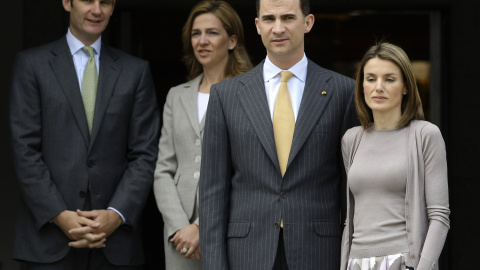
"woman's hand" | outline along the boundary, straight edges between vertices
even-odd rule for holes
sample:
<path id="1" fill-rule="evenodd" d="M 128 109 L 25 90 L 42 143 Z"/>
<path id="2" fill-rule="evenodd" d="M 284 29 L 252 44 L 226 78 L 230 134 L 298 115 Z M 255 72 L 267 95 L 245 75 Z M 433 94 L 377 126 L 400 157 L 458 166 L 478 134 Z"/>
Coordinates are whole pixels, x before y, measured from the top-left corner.
<path id="1" fill-rule="evenodd" d="M 199 260 L 201 258 L 200 253 L 199 228 L 197 224 L 191 224 L 181 229 L 176 232 L 174 237 L 169 241 L 175 244 L 176 250 L 186 258 L 189 259 L 195 259 Z M 187 250 L 186 253 L 183 251 Z"/>

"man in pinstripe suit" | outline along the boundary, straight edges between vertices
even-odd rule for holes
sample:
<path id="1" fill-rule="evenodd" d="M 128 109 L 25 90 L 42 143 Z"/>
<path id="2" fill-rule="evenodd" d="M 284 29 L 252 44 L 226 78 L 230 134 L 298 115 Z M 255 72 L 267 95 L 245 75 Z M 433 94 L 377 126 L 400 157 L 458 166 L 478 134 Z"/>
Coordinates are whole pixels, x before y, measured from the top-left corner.
<path id="1" fill-rule="evenodd" d="M 267 58 L 251 71 L 213 86 L 211 93 L 205 128 L 200 185 L 200 235 L 203 269 L 213 270 L 238 269 L 244 270 L 287 269 L 308 269 L 337 270 L 340 266 L 340 244 L 343 220 L 345 174 L 340 149 L 340 140 L 347 129 L 357 124 L 353 98 L 354 80 L 320 67 L 306 58 L 304 51 L 304 34 L 309 32 L 314 23 L 314 16 L 309 13 L 309 0 L 257 0 L 257 16 L 255 23 L 267 51 Z M 272 121 L 275 104 L 280 84 L 280 74 L 281 70 L 288 70 L 294 75 L 287 83 L 295 119 L 295 128 L 286 170 L 283 176 L 280 168 Z"/>

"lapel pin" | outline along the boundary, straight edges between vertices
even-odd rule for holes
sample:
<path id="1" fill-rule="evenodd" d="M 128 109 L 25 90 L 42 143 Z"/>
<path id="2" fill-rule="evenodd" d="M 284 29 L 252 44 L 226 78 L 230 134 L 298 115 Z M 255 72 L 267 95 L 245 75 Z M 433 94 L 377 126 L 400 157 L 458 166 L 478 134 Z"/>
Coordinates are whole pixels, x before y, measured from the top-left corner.
<path id="1" fill-rule="evenodd" d="M 322 95 L 326 95 L 326 91 L 322 91 Z"/>

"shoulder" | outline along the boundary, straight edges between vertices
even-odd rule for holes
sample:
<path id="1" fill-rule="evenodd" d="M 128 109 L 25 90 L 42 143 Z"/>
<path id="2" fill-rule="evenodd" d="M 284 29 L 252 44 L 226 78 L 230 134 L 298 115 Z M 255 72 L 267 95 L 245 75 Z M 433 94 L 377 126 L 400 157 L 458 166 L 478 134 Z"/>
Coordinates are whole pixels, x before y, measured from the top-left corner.
<path id="1" fill-rule="evenodd" d="M 436 125 L 427 121 L 419 120 L 413 120 L 410 124 L 410 132 L 414 134 L 411 135 L 415 136 L 417 142 L 421 142 L 423 148 L 427 149 L 431 146 L 432 147 L 441 147 L 443 148 L 445 144 L 440 130 Z"/>
<path id="2" fill-rule="evenodd" d="M 351 143 L 359 139 L 359 138 L 363 133 L 363 127 L 361 126 L 356 126 L 347 130 L 344 135 L 342 139 L 345 143 Z"/>
<path id="3" fill-rule="evenodd" d="M 185 93 L 196 92 L 198 91 L 198 87 L 203 76 L 203 73 L 195 78 L 187 82 L 171 87 L 168 93 L 168 96 L 174 97 L 176 96 L 180 96 Z"/>
<path id="4" fill-rule="evenodd" d="M 263 61 L 255 67 L 249 71 L 218 83 L 213 86 L 219 92 L 225 91 L 230 92 L 234 92 L 230 90 L 240 87 L 253 87 L 257 88 L 260 87 L 264 87 L 263 80 Z"/>
<path id="5" fill-rule="evenodd" d="M 351 78 L 331 70 L 322 67 L 317 64 L 311 60 L 309 58 L 308 63 L 308 71 L 307 76 L 312 75 L 322 76 L 327 78 L 327 80 L 342 83 L 348 86 L 354 86 L 356 81 Z"/>
<path id="6" fill-rule="evenodd" d="M 410 122 L 410 127 L 413 132 L 418 136 L 424 137 L 427 136 L 436 136 L 441 135 L 440 129 L 434 124 L 430 122 L 422 120 L 412 120 L 411 124 Z"/>
<path id="7" fill-rule="evenodd" d="M 18 53 L 17 57 L 22 57 L 33 61 L 38 59 L 39 60 L 44 60 L 47 58 L 53 57 L 64 52 L 69 52 L 68 45 L 65 38 L 61 38 L 61 39 L 45 44 L 23 50 Z"/>
<path id="8" fill-rule="evenodd" d="M 101 57 L 109 57 L 114 61 L 119 63 L 125 66 L 129 65 L 128 66 L 129 69 L 148 66 L 148 61 L 145 60 L 127 53 L 113 47 L 111 47 L 104 43 L 102 43 L 102 48 Z"/>

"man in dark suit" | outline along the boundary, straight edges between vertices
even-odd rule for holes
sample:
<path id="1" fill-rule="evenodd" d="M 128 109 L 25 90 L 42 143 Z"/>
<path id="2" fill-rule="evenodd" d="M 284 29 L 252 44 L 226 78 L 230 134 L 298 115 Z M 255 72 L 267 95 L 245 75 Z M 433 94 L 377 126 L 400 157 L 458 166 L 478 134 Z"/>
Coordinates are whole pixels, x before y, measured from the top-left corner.
<path id="1" fill-rule="evenodd" d="M 309 0 L 257 0 L 256 28 L 267 50 L 267 58 L 251 71 L 213 86 L 211 93 L 205 128 L 200 185 L 199 225 L 203 268 L 211 270 L 220 269 L 264 270 L 269 269 L 309 269 L 338 270 L 340 266 L 340 246 L 344 217 L 342 199 L 344 191 L 345 175 L 340 148 L 341 138 L 347 129 L 357 124 L 353 97 L 354 81 L 337 73 L 322 68 L 306 58 L 304 51 L 304 34 L 310 31 L 314 23 L 314 16 L 309 13 Z M 282 91 L 289 96 L 291 121 L 286 118 L 277 121 L 279 103 L 285 99 Z M 286 82 L 288 89 L 284 88 L 280 72 L 294 75 Z M 291 131 L 291 138 L 281 142 L 280 138 Z M 294 130 L 282 125 L 293 121 Z"/>
<path id="2" fill-rule="evenodd" d="M 140 217 L 153 181 L 153 175 L 158 149 L 159 118 L 153 82 L 147 62 L 121 52 L 102 43 L 101 36 L 114 10 L 115 0 L 62 0 L 65 10 L 70 12 L 70 26 L 66 36 L 55 42 L 21 52 L 17 57 L 13 73 L 10 106 L 10 120 L 11 142 L 15 170 L 21 187 L 22 196 L 14 248 L 14 258 L 25 262 L 26 269 L 139 269 L 144 261 L 141 239 Z"/>

